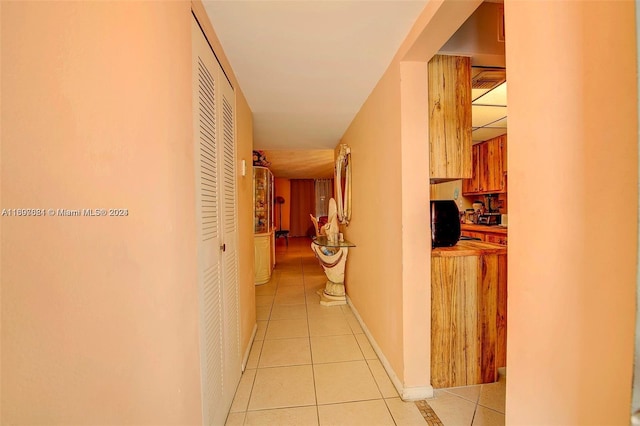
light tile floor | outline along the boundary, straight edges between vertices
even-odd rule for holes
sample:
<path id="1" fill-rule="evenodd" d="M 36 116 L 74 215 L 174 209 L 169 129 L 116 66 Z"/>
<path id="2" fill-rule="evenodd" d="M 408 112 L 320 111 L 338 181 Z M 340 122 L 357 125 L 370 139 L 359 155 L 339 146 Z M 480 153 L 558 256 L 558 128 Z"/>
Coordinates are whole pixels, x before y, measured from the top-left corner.
<path id="1" fill-rule="evenodd" d="M 277 243 L 277 265 L 269 282 L 256 288 L 257 334 L 227 419 L 226 425 L 276 425 L 280 426 L 331 425 L 413 425 L 426 426 L 427 422 L 414 402 L 402 401 L 352 311 L 348 305 L 328 307 L 319 304 L 318 290 L 324 287 L 326 278 L 310 248 L 311 240 L 306 238 L 290 238 L 288 248 L 281 238 Z M 435 397 L 427 401 L 445 426 L 468 425 L 504 425 L 504 383 L 435 391 Z"/>
<path id="2" fill-rule="evenodd" d="M 444 426 L 468 425 L 477 426 L 505 426 L 505 403 L 506 377 L 501 376 L 500 380 L 495 383 L 454 388 L 438 389 L 434 390 L 434 398 L 425 400 L 434 411 Z"/>

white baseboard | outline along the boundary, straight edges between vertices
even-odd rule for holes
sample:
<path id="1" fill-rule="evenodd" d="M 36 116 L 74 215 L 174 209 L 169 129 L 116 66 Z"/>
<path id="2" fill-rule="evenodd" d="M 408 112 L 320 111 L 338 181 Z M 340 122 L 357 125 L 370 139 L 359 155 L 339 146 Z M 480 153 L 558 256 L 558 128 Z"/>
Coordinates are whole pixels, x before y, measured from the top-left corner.
<path id="1" fill-rule="evenodd" d="M 371 334 L 348 295 L 346 296 L 347 302 L 363 330 L 371 345 L 396 389 L 402 400 L 409 401 L 424 399 L 433 397 L 433 387 L 430 385 L 414 387 L 405 387 L 394 371 L 381 349 Z"/>
<path id="2" fill-rule="evenodd" d="M 432 386 L 407 387 L 403 388 L 400 394 L 402 401 L 413 401 L 426 399 L 433 398 L 434 394 L 434 390 Z"/>
<path id="3" fill-rule="evenodd" d="M 248 344 L 242 361 L 241 370 L 243 372 L 245 371 L 248 360 L 252 346 L 254 342 L 255 337 L 257 333 L 257 323 L 255 323 L 253 328 L 251 337 Z"/>

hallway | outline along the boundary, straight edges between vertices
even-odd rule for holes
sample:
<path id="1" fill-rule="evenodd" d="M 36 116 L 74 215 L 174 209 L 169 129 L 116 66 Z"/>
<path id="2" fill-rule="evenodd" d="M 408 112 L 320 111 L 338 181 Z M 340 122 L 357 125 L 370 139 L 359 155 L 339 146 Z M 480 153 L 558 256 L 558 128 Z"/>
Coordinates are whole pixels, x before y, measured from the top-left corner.
<path id="1" fill-rule="evenodd" d="M 402 401 L 353 313 L 348 305 L 328 307 L 319 305 L 317 290 L 323 288 L 326 278 L 310 248 L 311 240 L 306 238 L 290 238 L 288 248 L 281 238 L 277 243 L 277 265 L 269 282 L 256 288 L 257 332 L 243 376 L 237 390 L 226 424 L 231 426 L 240 425 L 420 425 L 504 425 L 504 383 L 436 391 L 436 398 L 416 403 Z"/>

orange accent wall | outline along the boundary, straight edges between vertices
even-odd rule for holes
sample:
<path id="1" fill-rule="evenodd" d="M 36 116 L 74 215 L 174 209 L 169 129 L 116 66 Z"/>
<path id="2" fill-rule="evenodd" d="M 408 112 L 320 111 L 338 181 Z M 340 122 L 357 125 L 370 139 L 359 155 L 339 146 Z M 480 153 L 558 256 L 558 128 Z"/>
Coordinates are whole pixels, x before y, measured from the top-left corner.
<path id="1" fill-rule="evenodd" d="M 2 217 L 1 254 L 2 285 L 1 424 L 201 424 L 193 153 L 191 109 L 191 3 L 183 2 L 2 2 L 2 135 L 1 208 L 115 208 L 129 209 L 126 217 Z M 253 296 L 253 253 L 250 216 L 251 177 L 239 181 L 240 221 L 240 266 L 243 339 L 245 348 L 256 320 Z M 251 158 L 251 115 L 236 83 L 239 157 Z"/>
<path id="2" fill-rule="evenodd" d="M 285 203 L 281 205 L 276 203 L 275 211 L 274 212 L 275 216 L 276 230 L 279 229 L 280 212 L 279 209 L 282 208 L 282 230 L 290 230 L 290 219 L 291 197 L 291 188 L 290 179 L 282 178 L 275 178 L 275 196 L 281 196 L 285 199 Z"/>
<path id="3" fill-rule="evenodd" d="M 512 424 L 576 425 L 581 424 L 630 424 L 637 263 L 638 177 L 638 95 L 636 67 L 637 56 L 634 1 L 613 2 L 505 2 L 509 121 L 509 277 L 506 422 Z M 531 215 L 536 206 L 543 206 L 544 213 Z"/>

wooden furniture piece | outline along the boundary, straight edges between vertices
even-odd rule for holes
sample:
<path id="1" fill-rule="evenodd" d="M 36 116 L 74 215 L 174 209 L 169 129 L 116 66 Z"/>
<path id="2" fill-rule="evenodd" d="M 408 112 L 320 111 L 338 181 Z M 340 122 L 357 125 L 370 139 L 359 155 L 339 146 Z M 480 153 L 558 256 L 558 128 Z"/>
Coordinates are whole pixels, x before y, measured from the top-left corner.
<path id="1" fill-rule="evenodd" d="M 465 236 L 473 238 L 478 238 L 483 241 L 507 246 L 508 237 L 507 239 L 508 232 L 506 227 L 478 225 L 474 224 L 461 224 L 461 236 Z"/>
<path id="2" fill-rule="evenodd" d="M 456 246 L 436 248 L 432 251 L 431 280 L 432 299 L 431 306 L 431 383 L 434 388 L 441 388 L 462 386 L 493 382 L 497 380 L 498 368 L 506 366 L 506 338 L 507 262 L 506 247 L 494 244 L 477 241 L 460 241 Z"/>
<path id="3" fill-rule="evenodd" d="M 328 279 L 325 286 L 324 290 L 319 290 L 320 300 L 320 304 L 326 306 L 342 305 L 346 304 L 346 294 L 344 284 L 344 274 L 349 247 L 356 247 L 353 243 L 345 240 L 341 241 L 330 241 L 326 235 L 314 237 L 311 248 L 323 269 Z"/>
<path id="4" fill-rule="evenodd" d="M 474 145 L 472 146 L 472 159 L 473 165 L 471 178 L 462 180 L 462 191 L 463 195 L 471 195 L 501 193 L 507 193 L 507 187 L 506 177 L 507 167 L 507 135 L 503 135 Z"/>
<path id="5" fill-rule="evenodd" d="M 273 175 L 268 168 L 259 166 L 254 166 L 254 255 L 254 280 L 256 285 L 265 284 L 270 280 L 275 260 L 274 222 L 273 215 L 274 200 L 273 181 Z"/>
<path id="6" fill-rule="evenodd" d="M 471 178 L 472 174 L 471 155 L 472 135 L 471 80 L 471 57 L 457 56 L 436 55 L 428 62 L 428 94 L 429 116 L 430 173 L 431 183 L 463 178 Z"/>

